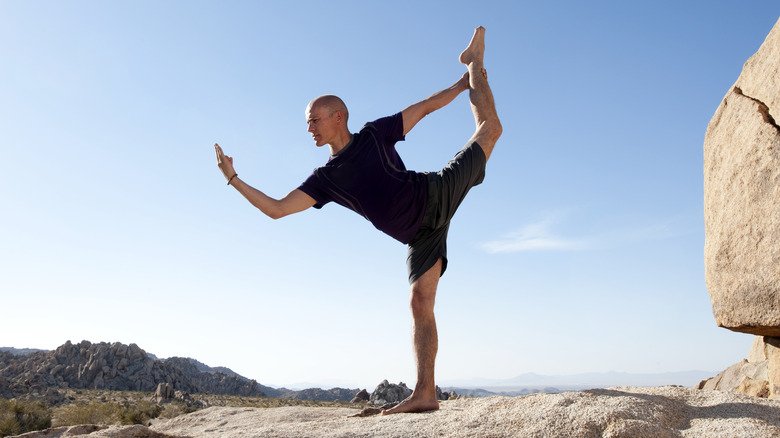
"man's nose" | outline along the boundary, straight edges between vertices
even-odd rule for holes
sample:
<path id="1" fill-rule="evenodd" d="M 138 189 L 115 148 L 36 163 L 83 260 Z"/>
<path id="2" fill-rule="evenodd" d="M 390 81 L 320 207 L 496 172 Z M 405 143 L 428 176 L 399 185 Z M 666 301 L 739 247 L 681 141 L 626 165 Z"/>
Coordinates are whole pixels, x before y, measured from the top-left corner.
<path id="1" fill-rule="evenodd" d="M 309 132 L 313 132 L 313 124 L 310 122 L 308 122 L 307 125 L 307 131 Z"/>

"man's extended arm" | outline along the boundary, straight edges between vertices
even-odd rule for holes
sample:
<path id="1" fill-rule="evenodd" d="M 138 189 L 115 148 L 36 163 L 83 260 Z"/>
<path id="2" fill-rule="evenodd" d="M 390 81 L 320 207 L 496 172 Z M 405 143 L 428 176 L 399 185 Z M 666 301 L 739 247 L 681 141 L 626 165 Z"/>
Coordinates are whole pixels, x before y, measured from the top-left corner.
<path id="1" fill-rule="evenodd" d="M 447 105 L 462 92 L 469 89 L 469 78 L 467 72 L 461 79 L 447 89 L 438 92 L 426 99 L 410 106 L 402 111 L 403 127 L 403 134 L 405 135 L 423 118 L 427 115 Z"/>
<path id="2" fill-rule="evenodd" d="M 278 219 L 285 216 L 302 211 L 314 205 L 316 201 L 304 192 L 298 189 L 293 190 L 286 196 L 279 200 L 270 197 L 258 190 L 247 184 L 238 177 L 233 165 L 233 160 L 231 156 L 226 156 L 219 145 L 215 143 L 215 150 L 217 158 L 217 164 L 230 185 L 237 189 L 249 202 L 268 216 L 273 219 Z"/>

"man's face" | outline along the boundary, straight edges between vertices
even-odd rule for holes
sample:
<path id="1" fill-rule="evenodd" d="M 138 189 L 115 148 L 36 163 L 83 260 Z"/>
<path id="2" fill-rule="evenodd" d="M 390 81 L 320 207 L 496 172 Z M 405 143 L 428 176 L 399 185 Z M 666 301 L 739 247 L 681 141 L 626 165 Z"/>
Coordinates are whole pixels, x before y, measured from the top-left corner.
<path id="1" fill-rule="evenodd" d="M 338 131 L 337 112 L 332 112 L 327 108 L 316 104 L 314 107 L 307 107 L 306 114 L 308 129 L 314 140 L 317 147 L 322 146 L 326 144 L 330 144 Z"/>

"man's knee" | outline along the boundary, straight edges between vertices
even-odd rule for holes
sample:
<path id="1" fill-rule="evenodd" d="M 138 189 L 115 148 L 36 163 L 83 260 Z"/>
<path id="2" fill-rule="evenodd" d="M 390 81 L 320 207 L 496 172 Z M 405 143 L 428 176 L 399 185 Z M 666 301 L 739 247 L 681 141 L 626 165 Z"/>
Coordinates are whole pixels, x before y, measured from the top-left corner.
<path id="1" fill-rule="evenodd" d="M 414 313 L 432 311 L 434 305 L 436 292 L 439 280 L 442 270 L 442 265 L 443 261 L 440 257 L 433 266 L 427 270 L 411 284 L 410 299 L 410 307 Z"/>
<path id="2" fill-rule="evenodd" d="M 503 132 L 503 128 L 501 122 L 497 117 L 493 119 L 489 119 L 483 122 L 480 127 L 477 131 L 477 135 L 485 136 L 489 142 L 495 143 L 499 139 Z"/>
<path id="3" fill-rule="evenodd" d="M 483 147 L 487 147 L 492 150 L 493 147 L 503 133 L 503 128 L 499 120 L 497 119 L 487 120 L 480 124 L 475 133 L 473 139 Z"/>
<path id="4" fill-rule="evenodd" d="M 410 302 L 410 306 L 413 313 L 423 313 L 432 312 L 435 303 L 436 287 L 433 285 L 427 284 L 423 282 L 416 281 L 411 285 Z"/>
<path id="5" fill-rule="evenodd" d="M 415 314 L 423 314 L 432 313 L 434 307 L 435 301 L 435 297 L 427 294 L 416 293 L 413 291 L 411 295 L 410 303 L 410 307 L 414 315 Z"/>

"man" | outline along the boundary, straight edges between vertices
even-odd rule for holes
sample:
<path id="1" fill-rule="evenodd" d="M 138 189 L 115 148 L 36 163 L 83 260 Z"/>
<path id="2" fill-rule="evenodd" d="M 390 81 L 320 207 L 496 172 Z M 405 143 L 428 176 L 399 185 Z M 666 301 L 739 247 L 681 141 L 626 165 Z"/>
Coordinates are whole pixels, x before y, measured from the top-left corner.
<path id="1" fill-rule="evenodd" d="M 460 61 L 467 66 L 467 73 L 453 85 L 393 116 L 385 117 L 369 123 L 358 133 L 352 134 L 347 127 L 348 111 L 343 101 L 335 96 L 321 96 L 311 101 L 306 110 L 308 128 L 317 146 L 329 145 L 331 156 L 327 164 L 319 168 L 299 187 L 281 199 L 277 200 L 250 186 L 238 177 L 233 165 L 233 158 L 225 155 L 219 145 L 215 144 L 218 166 L 231 186 L 237 189 L 249 202 L 274 220 L 312 207 L 319 208 L 331 200 L 362 215 L 383 232 L 409 246 L 407 261 L 411 286 L 411 309 L 413 317 L 413 338 L 418 380 L 411 396 L 382 414 L 431 411 L 440 408 L 435 393 L 434 368 L 438 345 L 434 306 L 438 280 L 447 267 L 446 240 L 450 220 L 470 188 L 482 182 L 486 163 L 502 131 L 483 64 L 485 28 L 478 26 L 468 46 L 460 55 Z M 439 173 L 422 173 L 407 171 L 394 147 L 422 118 L 448 104 L 464 90 L 469 90 L 470 102 L 476 125 L 476 131 L 467 144 Z"/>

